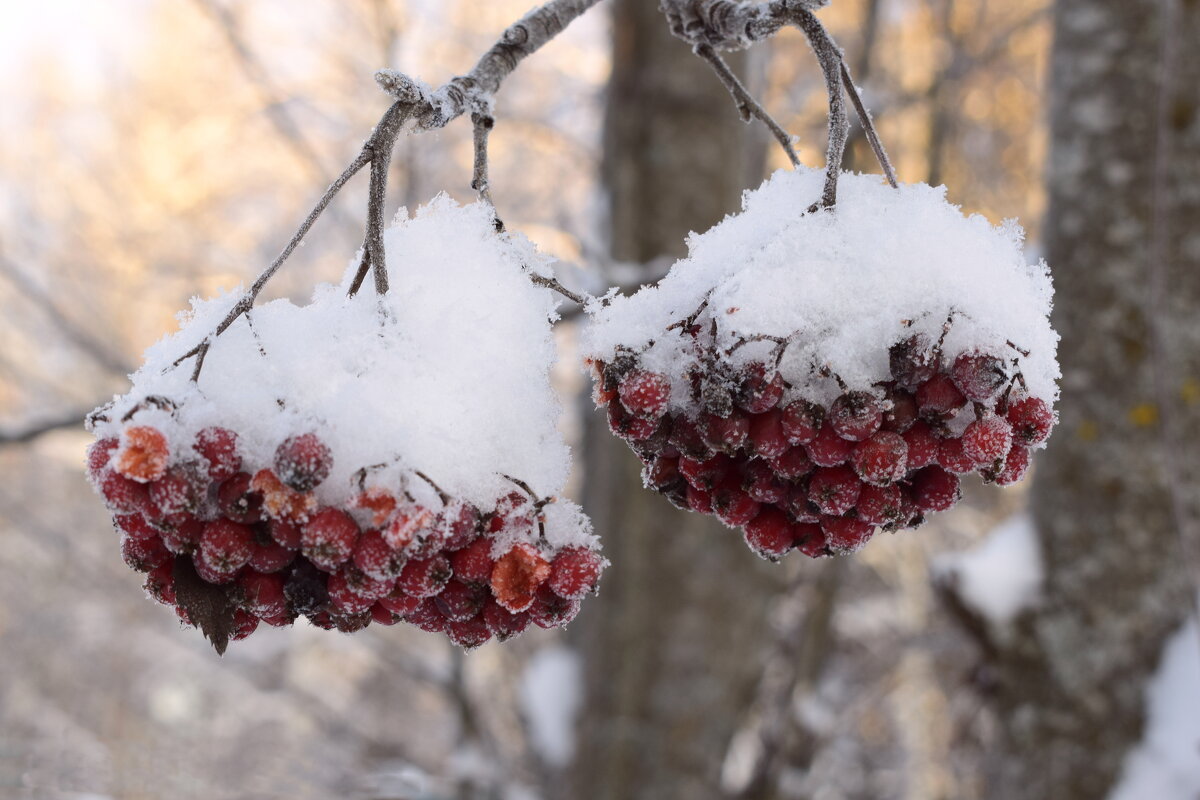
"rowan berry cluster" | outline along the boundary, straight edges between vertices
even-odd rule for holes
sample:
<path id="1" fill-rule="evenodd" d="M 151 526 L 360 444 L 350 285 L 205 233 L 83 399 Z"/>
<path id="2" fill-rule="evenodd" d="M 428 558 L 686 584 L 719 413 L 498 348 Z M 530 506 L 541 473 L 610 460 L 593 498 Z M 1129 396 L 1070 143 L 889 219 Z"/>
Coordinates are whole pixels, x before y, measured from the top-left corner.
<path id="1" fill-rule="evenodd" d="M 619 349 L 610 361 L 594 361 L 597 406 L 606 407 L 611 429 L 629 444 L 644 464 L 644 483 L 680 508 L 713 515 L 730 527 L 741 529 L 748 545 L 762 557 L 776 561 L 794 548 L 811 557 L 849 553 L 861 548 L 879 528 L 890 531 L 921 526 L 927 513 L 950 509 L 960 498 L 959 476 L 976 471 L 985 481 L 1007 486 L 1020 480 L 1029 466 L 1031 450 L 1045 442 L 1056 419 L 1046 400 L 1026 395 L 1016 359 L 1008 361 L 994 353 L 968 351 L 949 359 L 938 343 L 919 333 L 895 344 L 889 350 L 890 380 L 869 387 L 849 388 L 827 368 L 815 372 L 839 384 L 841 393 L 826 406 L 804 397 L 786 381 L 778 366 L 789 339 L 777 339 L 770 358 L 732 363 L 730 350 L 719 351 L 711 328 L 692 317 L 672 326 L 691 339 L 692 355 L 679 377 L 649 370 L 633 349 Z M 686 397 L 672 397 L 672 387 L 685 386 Z"/>
<path id="2" fill-rule="evenodd" d="M 453 643 L 469 650 L 493 638 L 503 641 L 521 633 L 530 623 L 546 628 L 565 625 L 578 613 L 582 597 L 594 590 L 606 561 L 590 546 L 551 547 L 544 534 L 546 501 L 514 490 L 486 510 L 447 497 L 423 475 L 413 476 L 436 488 L 441 506 L 420 503 L 402 487 L 366 486 L 367 470 L 343 507 L 321 504 L 316 491 L 331 474 L 332 451 L 316 432 L 301 432 L 280 442 L 270 465 L 248 464 L 234 430 L 207 426 L 186 442 L 171 442 L 159 427 L 130 420 L 118 433 L 95 441 L 88 453 L 88 475 L 113 516 L 127 565 L 146 574 L 145 588 L 158 601 L 174 608 L 185 624 L 197 613 L 176 590 L 181 575 L 204 582 L 207 591 L 218 591 L 231 616 L 231 639 L 246 638 L 261 624 L 286 627 L 302 616 L 318 627 L 353 633 L 373 623 L 390 626 L 403 620 L 427 631 L 445 633 Z"/>

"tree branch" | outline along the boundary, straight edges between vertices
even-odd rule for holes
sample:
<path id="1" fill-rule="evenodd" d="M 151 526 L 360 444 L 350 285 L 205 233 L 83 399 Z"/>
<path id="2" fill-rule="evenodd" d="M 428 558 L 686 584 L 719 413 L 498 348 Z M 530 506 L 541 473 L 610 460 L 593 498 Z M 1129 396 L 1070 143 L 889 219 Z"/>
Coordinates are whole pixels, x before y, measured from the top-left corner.
<path id="1" fill-rule="evenodd" d="M 791 135 L 752 97 L 742 83 L 712 46 L 708 44 L 700 44 L 695 47 L 696 54 L 710 63 L 719 78 L 733 97 L 743 121 L 749 122 L 753 118 L 759 118 L 784 149 L 793 166 L 801 164 L 794 148 Z"/>

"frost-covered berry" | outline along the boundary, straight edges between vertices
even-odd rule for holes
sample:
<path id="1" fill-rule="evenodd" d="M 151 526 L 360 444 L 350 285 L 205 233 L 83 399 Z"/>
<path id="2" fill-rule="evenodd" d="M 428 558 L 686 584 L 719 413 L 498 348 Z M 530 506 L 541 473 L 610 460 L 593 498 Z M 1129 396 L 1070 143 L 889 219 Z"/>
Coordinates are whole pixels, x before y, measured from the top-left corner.
<path id="1" fill-rule="evenodd" d="M 936 421 L 947 418 L 960 408 L 967 402 L 965 397 L 948 375 L 938 374 L 928 380 L 917 389 L 916 396 L 917 403 L 922 417 Z"/>
<path id="2" fill-rule="evenodd" d="M 643 482 L 646 487 L 658 491 L 663 491 L 685 480 L 679 470 L 679 458 L 660 454 L 652 459 L 643 470 Z"/>
<path id="3" fill-rule="evenodd" d="M 673 418 L 671 431 L 668 438 L 669 444 L 675 447 L 683 456 L 700 460 L 704 460 L 712 455 L 700 432 L 697 422 L 681 415 Z"/>
<path id="4" fill-rule="evenodd" d="M 438 608 L 432 598 L 427 598 L 422 600 L 415 609 L 405 616 L 406 621 L 423 630 L 434 633 L 440 633 L 445 630 L 447 621 Z"/>
<path id="5" fill-rule="evenodd" d="M 386 526 L 397 507 L 398 502 L 395 496 L 388 490 L 377 487 L 373 487 L 361 492 L 352 499 L 351 504 L 352 508 L 363 510 L 370 526 L 381 528 Z"/>
<path id="6" fill-rule="evenodd" d="M 491 638 L 492 634 L 482 617 L 477 617 L 462 621 L 451 620 L 447 622 L 446 633 L 453 644 L 467 651 L 474 649 L 484 644 Z"/>
<path id="7" fill-rule="evenodd" d="M 556 594 L 547 587 L 543 586 L 536 592 L 536 596 L 529 608 L 528 612 L 532 621 L 540 627 L 546 629 L 565 626 L 578 614 L 581 605 L 579 600 L 563 598 Z"/>
<path id="8" fill-rule="evenodd" d="M 885 486 L 903 479 L 907 472 L 908 447 L 903 437 L 899 434 L 888 431 L 880 431 L 855 446 L 852 462 L 858 475 L 865 483 L 881 486 Z"/>
<path id="9" fill-rule="evenodd" d="M 943 439 L 939 442 L 937 463 L 944 469 L 952 473 L 959 475 L 967 474 L 975 470 L 979 465 L 975 458 L 969 455 L 964 451 L 962 438 L 957 437 Z"/>
<path id="10" fill-rule="evenodd" d="M 789 491 L 789 485 L 778 477 L 769 464 L 760 460 L 753 460 L 746 464 L 744 471 L 743 490 L 755 501 L 766 504 L 775 504 L 784 501 Z"/>
<path id="11" fill-rule="evenodd" d="M 649 439 L 658 431 L 660 418 L 646 418 L 637 416 L 626 411 L 622 405 L 617 402 L 608 406 L 608 419 L 611 430 L 620 437 L 631 442 L 641 442 Z"/>
<path id="12" fill-rule="evenodd" d="M 819 522 L 820 513 L 808 499 L 808 486 L 805 481 L 792 486 L 790 490 L 786 505 L 786 509 L 794 521 L 798 523 L 814 523 Z"/>
<path id="13" fill-rule="evenodd" d="M 738 388 L 734 396 L 735 403 L 748 414 L 760 414 L 772 409 L 778 404 L 784 393 L 784 383 L 782 374 L 760 362 L 754 362 L 743 367 L 739 374 Z"/>
<path id="14" fill-rule="evenodd" d="M 794 547 L 801 553 L 810 558 L 819 558 L 831 554 L 826 542 L 826 536 L 820 525 L 815 522 L 810 523 L 801 523 L 793 526 Z"/>
<path id="15" fill-rule="evenodd" d="M 360 570 L 351 562 L 344 563 L 339 571 L 344 574 L 348 586 L 356 593 L 373 601 L 377 600 L 391 593 L 394 589 L 397 582 L 395 578 L 390 578 L 381 580 L 373 578 Z"/>
<path id="16" fill-rule="evenodd" d="M 241 609 L 237 609 L 234 613 L 233 630 L 230 637 L 231 641 L 240 641 L 250 636 L 257 629 L 259 622 L 258 618 Z"/>
<path id="17" fill-rule="evenodd" d="M 148 535 L 136 535 L 126 534 L 122 539 L 121 545 L 123 558 L 126 564 L 132 569 L 139 572 L 148 572 L 174 558 L 158 536 L 152 532 Z"/>
<path id="18" fill-rule="evenodd" d="M 344 613 L 355 614 L 368 611 L 376 600 L 360 594 L 352 585 L 344 568 L 330 575 L 327 584 L 327 588 L 329 600 L 336 609 Z"/>
<path id="19" fill-rule="evenodd" d="M 919 410 L 914 395 L 901 389 L 890 389 L 887 394 L 886 400 L 887 406 L 883 412 L 882 430 L 903 434 L 917 421 Z"/>
<path id="20" fill-rule="evenodd" d="M 108 437 L 93 442 L 87 449 L 87 474 L 93 483 L 98 483 L 102 477 L 114 451 L 119 447 L 119 439 L 115 437 Z"/>
<path id="21" fill-rule="evenodd" d="M 794 481 L 806 475 L 813 469 L 813 464 L 804 446 L 797 445 L 792 447 L 779 456 L 768 459 L 767 463 L 777 476 L 785 480 Z"/>
<path id="22" fill-rule="evenodd" d="M 404 616 L 413 612 L 422 602 L 422 598 L 407 594 L 397 585 L 391 592 L 377 600 L 377 604 L 394 614 Z"/>
<path id="23" fill-rule="evenodd" d="M 476 507 L 467 503 L 460 503 L 451 506 L 442 512 L 439 524 L 444 533 L 444 542 L 446 551 L 457 551 L 469 545 L 478 539 L 480 532 L 481 515 Z"/>
<path id="24" fill-rule="evenodd" d="M 175 559 L 171 558 L 164 561 L 148 573 L 144 585 L 148 594 L 158 602 L 165 605 L 172 606 L 176 603 L 173 572 Z"/>
<path id="25" fill-rule="evenodd" d="M 224 481 L 218 488 L 216 497 L 218 508 L 221 514 L 231 520 L 244 524 L 252 524 L 261 520 L 263 499 L 261 494 L 251 488 L 252 477 L 247 473 L 241 472 Z"/>
<path id="26" fill-rule="evenodd" d="M 551 575 L 551 566 L 532 544 L 518 543 L 496 561 L 490 581 L 492 591 L 498 603 L 514 613 L 526 610 L 533 601 L 538 588 Z"/>
<path id="27" fill-rule="evenodd" d="M 712 501 L 712 495 L 709 491 L 695 487 L 694 485 L 689 485 L 686 490 L 686 502 L 690 510 L 697 513 L 708 514 L 712 513 L 713 508 Z"/>
<path id="28" fill-rule="evenodd" d="M 285 547 L 272 540 L 265 542 L 257 541 L 255 545 L 250 559 L 248 563 L 251 568 L 262 573 L 276 573 L 288 566 L 296 558 L 296 551 Z"/>
<path id="29" fill-rule="evenodd" d="M 903 495 L 899 487 L 895 485 L 882 486 L 864 485 L 856 505 L 856 514 L 859 519 L 866 523 L 887 528 L 901 524 L 907 520 L 906 505 Z"/>
<path id="30" fill-rule="evenodd" d="M 863 441 L 879 430 L 882 423 L 883 412 L 881 403 L 872 393 L 861 391 L 853 391 L 842 394 L 831 405 L 828 417 L 831 426 L 840 437 L 854 442 Z"/>
<path id="31" fill-rule="evenodd" d="M 1009 378 L 1003 360 L 984 353 L 972 352 L 959 355 L 952 366 L 951 375 L 956 386 L 968 400 L 983 403 L 991 402 L 1008 383 Z"/>
<path id="32" fill-rule="evenodd" d="M 237 581 L 240 598 L 244 608 L 258 617 L 271 617 L 283 614 L 286 610 L 287 601 L 284 592 L 285 579 L 280 574 L 265 574 L 252 569 L 241 572 Z"/>
<path id="33" fill-rule="evenodd" d="M 197 550 L 193 557 L 193 563 L 196 573 L 203 581 L 215 585 L 225 585 L 233 583 L 238 576 L 240 568 L 225 570 L 209 561 L 201 550 Z"/>
<path id="34" fill-rule="evenodd" d="M 168 469 L 162 477 L 148 484 L 148 488 L 151 499 L 162 515 L 166 516 L 187 513 L 195 511 L 207 486 L 195 464 L 179 464 Z"/>
<path id="35" fill-rule="evenodd" d="M 789 438 L 785 435 L 782 423 L 782 411 L 775 407 L 763 413 L 752 416 L 749 421 L 749 431 L 747 449 L 762 458 L 772 458 L 780 456 L 790 448 Z"/>
<path id="36" fill-rule="evenodd" d="M 340 509 L 330 507 L 317 512 L 301 529 L 301 545 L 304 556 L 316 566 L 326 571 L 333 571 L 350 557 L 357 543 L 360 533 L 357 525 L 351 517 Z"/>
<path id="37" fill-rule="evenodd" d="M 970 423 L 961 437 L 963 454 L 974 461 L 977 466 L 989 465 L 1001 459 L 1007 454 L 1013 443 L 1012 428 L 1004 418 L 993 414 L 989 414 Z"/>
<path id="38" fill-rule="evenodd" d="M 958 476 L 932 465 L 919 471 L 912 477 L 912 498 L 918 509 L 925 512 L 944 511 L 953 507 L 958 501 L 961 495 Z"/>
<path id="39" fill-rule="evenodd" d="M 225 519 L 217 519 L 206 524 L 199 543 L 198 551 L 207 564 L 222 573 L 230 573 L 247 564 L 253 552 L 255 541 L 253 532 L 250 527 Z"/>
<path id="40" fill-rule="evenodd" d="M 139 512 L 148 508 L 152 505 L 148 489 L 145 484 L 130 479 L 110 469 L 105 469 L 99 481 L 99 490 L 109 510 L 118 514 L 126 514 Z"/>
<path id="41" fill-rule="evenodd" d="M 808 499 L 825 515 L 840 515 L 853 508 L 858 499 L 862 485 L 854 471 L 846 465 L 816 469 L 809 482 Z"/>
<path id="42" fill-rule="evenodd" d="M 874 533 L 874 526 L 857 518 L 846 516 L 825 516 L 821 518 L 821 528 L 825 535 L 825 545 L 835 553 L 846 554 L 855 552 L 863 547 Z"/>
<path id="43" fill-rule="evenodd" d="M 281 546 L 291 550 L 299 550 L 302 543 L 302 536 L 300 527 L 289 522 L 272 519 L 267 524 L 267 529 L 271 538 Z"/>
<path id="44" fill-rule="evenodd" d="M 787 405 L 782 411 L 781 424 L 783 431 L 789 442 L 794 445 L 806 444 L 812 441 L 821 430 L 825 419 L 825 411 L 822 406 L 805 400 L 797 400 Z"/>
<path id="45" fill-rule="evenodd" d="M 831 467 L 845 463 L 850 459 L 853 453 L 853 442 L 838 435 L 828 420 L 813 439 L 805 446 L 810 459 L 816 465 L 822 467 Z"/>
<path id="46" fill-rule="evenodd" d="M 270 469 L 263 469 L 254 474 L 249 487 L 261 496 L 263 512 L 272 519 L 284 520 L 298 524 L 305 522 L 317 508 L 317 500 L 313 494 L 296 490 L 286 485 Z"/>
<path id="47" fill-rule="evenodd" d="M 729 457 L 723 454 L 717 454 L 703 461 L 699 461 L 685 457 L 679 459 L 679 470 L 690 486 L 707 490 L 733 473 L 735 466 L 734 461 Z"/>
<path id="48" fill-rule="evenodd" d="M 709 413 L 702 415 L 700 419 L 700 432 L 705 443 L 712 449 L 729 454 L 733 454 L 745 444 L 749 436 L 750 426 L 750 419 L 741 412 L 734 410 L 727 417 L 722 417 Z"/>
<path id="49" fill-rule="evenodd" d="M 1018 443 L 1027 447 L 1035 447 L 1046 441 L 1055 423 L 1054 413 L 1046 402 L 1036 397 L 1028 397 L 1013 402 L 1008 408 L 1007 419 L 1012 427 L 1014 440 Z"/>
<path id="50" fill-rule="evenodd" d="M 728 481 L 714 489 L 712 496 L 712 513 L 723 523 L 732 528 L 738 528 L 750 522 L 760 512 L 761 504 L 749 496 L 737 483 Z"/>
<path id="51" fill-rule="evenodd" d="M 396 585 L 407 594 L 422 598 L 432 598 L 442 591 L 452 577 L 452 569 L 449 561 L 443 555 L 435 555 L 429 558 L 409 560 L 402 570 Z"/>
<path id="52" fill-rule="evenodd" d="M 559 596 L 571 599 L 580 598 L 595 590 L 606 561 L 597 553 L 585 547 L 568 547 L 560 551 L 551 562 L 551 571 L 546 585 Z"/>
<path id="53" fill-rule="evenodd" d="M 470 584 L 483 585 L 489 585 L 495 561 L 491 556 L 493 540 L 486 538 L 480 538 L 454 553 L 450 558 L 454 576 L 459 580 Z"/>
<path id="54" fill-rule="evenodd" d="M 113 463 L 115 470 L 126 477 L 141 483 L 147 483 L 158 479 L 167 471 L 169 459 L 169 447 L 165 435 L 152 426 L 132 426 L 123 430 L 120 444 Z"/>
<path id="55" fill-rule="evenodd" d="M 903 434 L 907 449 L 907 459 L 906 470 L 909 472 L 936 464 L 937 462 L 940 439 L 931 427 L 925 421 L 918 421 Z"/>
<path id="56" fill-rule="evenodd" d="M 618 394 L 622 405 L 630 414 L 647 419 L 657 419 L 665 413 L 670 399 L 670 382 L 666 377 L 660 374 L 644 370 L 632 370 L 621 379 L 618 386 Z"/>
<path id="57" fill-rule="evenodd" d="M 223 481 L 232 477 L 240 471 L 242 460 L 237 450 L 237 436 L 233 431 L 220 427 L 209 427 L 201 430 L 197 435 L 193 446 L 203 459 L 209 478 L 213 481 Z"/>
<path id="58" fill-rule="evenodd" d="M 324 481 L 331 471 L 333 462 L 331 449 L 314 433 L 306 433 L 286 438 L 277 448 L 274 459 L 274 473 L 288 487 L 299 492 L 309 492 Z"/>
<path id="59" fill-rule="evenodd" d="M 785 514 L 774 508 L 769 507 L 764 509 L 750 522 L 744 526 L 744 538 L 748 546 L 762 558 L 772 561 L 777 561 L 788 553 L 794 545 L 793 525 Z"/>
<path id="60" fill-rule="evenodd" d="M 386 626 L 391 626 L 403 621 L 403 615 L 389 610 L 377 601 L 370 609 L 371 618 L 374 623 Z"/>
<path id="61" fill-rule="evenodd" d="M 920 333 L 893 345 L 889 350 L 889 364 L 892 377 L 902 388 L 912 389 L 933 377 L 938 368 L 938 358 L 927 337 Z"/>
<path id="62" fill-rule="evenodd" d="M 428 540 L 436 522 L 436 517 L 432 510 L 415 503 L 408 503 L 400 507 L 393 513 L 391 521 L 381 534 L 387 544 L 396 550 L 405 551 L 412 555 L 426 555 L 430 553 L 418 553 L 421 543 Z"/>
<path id="63" fill-rule="evenodd" d="M 457 580 L 451 580 L 435 598 L 438 608 L 447 619 L 454 622 L 462 622 L 472 619 L 478 615 L 488 597 L 488 590 L 478 585 L 470 585 Z"/>
<path id="64" fill-rule="evenodd" d="M 1030 466 L 1030 449 L 1018 444 L 1012 447 L 1006 457 L 1002 469 L 995 473 L 993 479 L 996 484 L 1003 486 L 1009 485 L 1019 482 L 1024 476 Z"/>
<path id="65" fill-rule="evenodd" d="M 384 539 L 382 534 L 377 530 L 367 530 L 360 536 L 353 552 L 352 559 L 355 566 L 365 574 L 377 580 L 387 580 L 398 576 L 407 559 L 403 553 L 392 548 Z"/>
<path id="66" fill-rule="evenodd" d="M 481 615 L 484 622 L 488 629 L 498 641 L 504 642 L 522 633 L 530 623 L 530 616 L 527 611 L 514 614 L 501 606 L 493 599 L 489 599 L 484 608 Z"/>

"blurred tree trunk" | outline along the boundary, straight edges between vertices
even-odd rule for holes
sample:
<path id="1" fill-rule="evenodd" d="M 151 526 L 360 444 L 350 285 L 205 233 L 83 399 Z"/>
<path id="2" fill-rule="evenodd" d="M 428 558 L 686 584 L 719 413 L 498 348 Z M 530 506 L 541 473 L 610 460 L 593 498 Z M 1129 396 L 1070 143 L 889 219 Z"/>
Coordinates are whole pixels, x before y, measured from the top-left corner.
<path id="1" fill-rule="evenodd" d="M 1001 715 L 1004 749 L 989 796 L 1078 800 L 1105 797 L 1118 778 L 1125 754 L 1140 738 L 1144 723 L 1145 683 L 1157 665 L 1162 645 L 1193 607 L 1177 530 L 1193 525 L 1198 489 L 1200 338 L 1196 323 L 1200 308 L 1200 100 L 1200 2 L 1177 2 L 1174 23 L 1166 20 L 1159 0 L 1058 0 L 1052 61 L 1050 199 L 1046 244 L 1057 287 L 1056 325 L 1062 336 L 1061 424 L 1037 467 L 1034 508 L 1046 573 L 1043 602 L 1023 619 L 1017 639 L 999 649 L 997 705 Z M 1153 314 L 1162 326 L 1162 392 L 1155 390 Z M 1173 65 L 1163 65 L 1163 35 L 1175 36 Z M 1155 270 L 1161 270 L 1166 288 L 1157 302 L 1151 296 Z M 1186 463 L 1174 471 L 1167 468 L 1167 442 Z M 1156 188 L 1156 157 L 1166 157 L 1164 179 Z"/>
<path id="2" fill-rule="evenodd" d="M 665 499 L 642 488 L 640 465 L 628 448 L 608 432 L 603 413 L 590 413 L 585 438 L 585 506 L 604 539 L 606 555 L 613 561 L 598 598 L 591 602 L 571 631 L 583 652 L 586 675 L 586 704 L 579 727 L 575 762 L 562 790 L 564 797 L 615 800 L 719 797 L 718 776 L 732 730 L 751 698 L 761 667 L 758 654 L 767 626 L 768 601 L 778 590 L 781 574 L 748 552 L 737 533 L 720 527 L 709 518 L 677 511 Z M 732 101 L 708 67 L 683 43 L 672 39 L 654 1 L 619 0 L 613 8 L 614 66 L 607 107 L 604 177 L 610 200 L 612 256 L 616 259 L 644 264 L 658 257 L 685 254 L 684 238 L 690 230 L 704 230 L 738 207 L 740 191 L 761 178 L 762 138 L 739 120 Z M 734 69 L 745 67 L 745 54 L 736 54 Z"/>

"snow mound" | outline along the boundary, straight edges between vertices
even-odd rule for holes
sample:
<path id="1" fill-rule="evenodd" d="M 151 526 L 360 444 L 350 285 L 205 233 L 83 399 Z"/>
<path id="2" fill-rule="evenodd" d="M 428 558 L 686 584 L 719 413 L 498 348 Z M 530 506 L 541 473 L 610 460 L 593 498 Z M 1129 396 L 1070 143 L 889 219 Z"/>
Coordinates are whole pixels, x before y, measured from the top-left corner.
<path id="1" fill-rule="evenodd" d="M 672 411 L 688 407 L 687 371 L 697 359 L 682 331 L 667 328 L 705 308 L 694 320 L 715 330 L 718 344 L 734 366 L 769 357 L 777 343 L 753 337 L 789 338 L 779 367 L 793 394 L 826 405 L 841 393 L 834 375 L 853 389 L 868 389 L 889 379 L 889 347 L 919 333 L 936 343 L 948 318 L 952 318 L 942 351 L 949 360 L 966 351 L 981 350 L 1016 363 L 1030 394 L 1052 403 L 1057 396 L 1056 334 L 1048 323 L 1053 291 L 1046 263 L 1027 263 L 1022 251 L 1023 230 L 1012 220 L 996 227 L 979 215 L 967 216 L 945 200 L 945 188 L 916 184 L 893 189 L 874 175 L 843 174 L 835 210 L 804 213 L 822 190 L 822 170 L 779 171 L 756 190 L 745 193 L 742 212 L 689 239 L 690 256 L 677 262 L 663 280 L 628 297 L 609 296 L 589 307 L 592 323 L 584 336 L 583 353 L 594 360 L 609 360 L 620 347 L 639 353 L 643 367 L 672 377 Z"/>
<path id="2" fill-rule="evenodd" d="M 150 347 L 128 393 L 117 397 L 93 428 L 98 437 L 119 436 L 123 418 L 150 397 L 168 398 L 173 408 L 146 407 L 136 413 L 137 424 L 154 425 L 169 438 L 172 462 L 196 458 L 192 448 L 196 432 L 211 425 L 235 430 L 241 454 L 247 463 L 269 468 L 278 445 L 289 436 L 314 430 L 332 450 L 332 473 L 315 491 L 321 504 L 345 506 L 364 484 L 403 488 L 420 502 L 438 505 L 436 490 L 413 475 L 419 471 L 451 497 L 487 509 L 518 488 L 506 476 L 518 477 L 540 497 L 559 495 L 567 480 L 570 453 L 555 425 L 561 410 L 548 376 L 556 355 L 551 326 L 557 315 L 555 294 L 530 282 L 530 274 L 549 275 L 549 261 L 521 234 L 496 234 L 491 209 L 482 203 L 461 206 L 442 194 L 408 218 L 404 208 L 384 235 L 391 291 L 377 298 L 370 277 L 355 298 L 346 294 L 360 259 L 352 259 L 339 285 L 320 284 L 306 306 L 281 299 L 258 306 L 213 340 L 197 383 L 191 382 L 192 359 L 174 367 L 177 358 L 208 337 L 241 295 L 241 289 L 211 300 L 193 299 L 191 313 L 180 314 L 181 329 Z M 554 548 L 594 544 L 587 519 L 566 502 L 548 515 L 546 537 Z"/>

